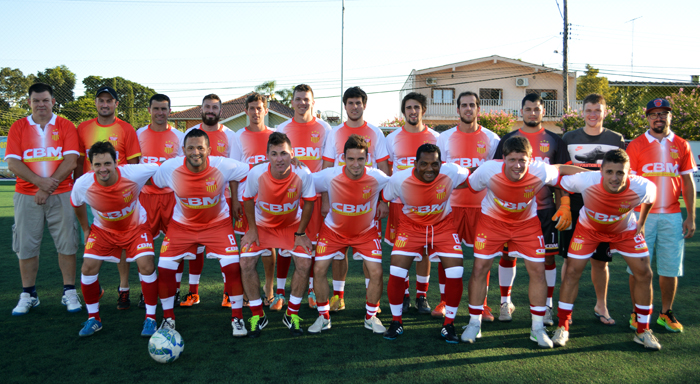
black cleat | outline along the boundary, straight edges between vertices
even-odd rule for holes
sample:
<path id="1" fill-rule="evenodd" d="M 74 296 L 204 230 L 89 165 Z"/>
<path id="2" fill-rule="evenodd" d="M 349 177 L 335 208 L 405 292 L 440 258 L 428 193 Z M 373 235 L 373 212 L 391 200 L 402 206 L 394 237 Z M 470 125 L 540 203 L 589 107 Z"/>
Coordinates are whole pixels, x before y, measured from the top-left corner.
<path id="1" fill-rule="evenodd" d="M 250 327 L 250 331 L 248 334 L 248 338 L 256 338 L 260 336 L 262 330 L 268 323 L 266 316 L 259 317 L 261 316 L 253 316 L 249 319 Z"/>
<path id="2" fill-rule="evenodd" d="M 147 308 L 146 307 L 146 306 L 143 293 L 140 293 L 138 304 L 138 308 L 143 309 Z"/>
<path id="3" fill-rule="evenodd" d="M 417 309 L 420 314 L 430 314 L 431 312 L 431 308 L 428 303 L 427 299 L 428 298 L 424 296 L 420 296 L 416 298 L 416 307 Z"/>
<path id="4" fill-rule="evenodd" d="M 410 308 L 410 297 L 407 295 L 405 295 L 403 301 L 403 307 L 402 311 L 403 313 L 407 313 L 409 308 Z"/>
<path id="5" fill-rule="evenodd" d="M 403 327 L 401 322 L 397 321 L 392 321 L 389 328 L 385 331 L 383 335 L 385 339 L 390 340 L 395 340 L 399 335 L 403 334 Z"/>
<path id="6" fill-rule="evenodd" d="M 130 291 L 120 291 L 118 286 L 118 296 L 119 294 L 117 305 L 117 309 L 120 310 L 125 310 L 130 308 Z"/>
<path id="7" fill-rule="evenodd" d="M 459 339 L 456 335 L 453 322 L 448 324 L 444 325 L 441 330 L 441 334 L 443 338 L 445 338 L 446 342 L 449 343 L 455 344 L 459 343 Z"/>

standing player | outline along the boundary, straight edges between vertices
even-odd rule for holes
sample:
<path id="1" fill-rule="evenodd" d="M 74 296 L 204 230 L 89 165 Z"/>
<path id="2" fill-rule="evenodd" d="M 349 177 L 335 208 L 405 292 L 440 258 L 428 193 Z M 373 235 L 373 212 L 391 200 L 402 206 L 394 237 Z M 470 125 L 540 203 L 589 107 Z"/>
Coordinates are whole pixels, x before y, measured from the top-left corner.
<path id="1" fill-rule="evenodd" d="M 600 242 L 604 241 L 611 244 L 611 252 L 620 253 L 634 273 L 636 278 L 632 296 L 639 300 L 634 303 L 638 321 L 634 341 L 650 349 L 659 350 L 661 346 L 649 327 L 649 320 L 652 310 L 652 274 L 647 246 L 644 240 L 644 226 L 649 212 L 656 196 L 656 188 L 653 183 L 642 177 L 629 175 L 629 158 L 623 149 L 617 149 L 605 153 L 600 172 L 588 172 L 562 177 L 560 183 L 561 187 L 570 192 L 582 194 L 584 205 L 579 216 L 579 224 L 576 228 L 569 248 L 565 277 L 562 281 L 558 309 L 559 325 L 552 339 L 554 346 L 564 346 L 568 340 L 569 332 L 569 322 L 578 290 L 578 283 L 589 258 L 596 252 Z M 636 207 L 640 207 L 641 211 L 638 222 L 631 212 Z"/>
<path id="2" fill-rule="evenodd" d="M 256 269 L 258 257 L 270 248 L 281 248 L 280 254 L 285 251 L 294 259 L 295 271 L 292 279 L 290 301 L 282 321 L 295 337 L 303 334 L 298 313 L 311 266 L 312 252 L 311 234 L 308 225 L 312 216 L 314 204 L 306 204 L 299 210 L 300 200 L 313 201 L 316 197 L 311 173 L 307 167 L 298 167 L 290 165 L 293 155 L 291 141 L 284 133 L 276 132 L 270 135 L 267 147 L 267 155 L 270 163 L 256 166 L 250 172 L 244 193 L 245 207 L 249 230 L 241 239 L 242 275 L 252 314 L 250 321 L 251 337 L 257 337 L 268 322 L 262 309 L 262 302 L 259 295 L 259 279 Z"/>
<path id="3" fill-rule="evenodd" d="M 477 124 L 480 111 L 480 100 L 477 94 L 468 91 L 460 94 L 457 98 L 457 111 L 460 117 L 460 123 L 455 127 L 440 134 L 437 143 L 444 155 L 444 161 L 454 163 L 464 167 L 478 167 L 486 161 L 492 159 L 500 140 L 497 134 Z M 486 191 L 475 193 L 468 189 L 454 189 L 451 198 L 451 204 L 454 213 L 455 227 L 463 245 L 473 248 L 474 240 L 477 231 L 476 225 L 481 214 L 481 202 L 486 195 Z M 441 301 L 432 312 L 433 317 L 444 317 L 445 311 L 445 283 L 444 268 L 439 263 L 439 278 Z M 485 298 L 483 321 L 493 321 L 493 316 Z M 487 290 L 490 276 L 490 270 L 486 278 Z"/>
<path id="4" fill-rule="evenodd" d="M 245 105 L 245 112 L 248 117 L 249 122 L 248 126 L 235 132 L 235 138 L 230 148 L 230 157 L 234 159 L 248 164 L 252 169 L 256 164 L 267 161 L 267 141 L 274 130 L 266 126 L 264 119 L 268 112 L 268 101 L 266 97 L 258 93 L 253 93 L 246 98 Z M 262 254 L 265 277 L 264 293 L 265 293 L 264 305 L 268 306 L 272 303 L 274 291 L 273 283 L 276 255 L 276 251 L 273 247 L 269 252 Z M 239 215 L 235 225 L 235 233 L 242 236 L 249 230 L 245 213 Z M 240 182 L 237 195 L 239 204 L 243 205 L 243 194 L 246 182 Z"/>
<path id="5" fill-rule="evenodd" d="M 544 325 L 553 325 L 552 310 L 554 288 L 556 284 L 556 268 L 555 257 L 558 253 L 558 231 L 568 228 L 571 223 L 570 198 L 566 193 L 558 189 L 554 191 L 559 208 L 556 207 L 552 194 L 552 189 L 546 186 L 538 190 L 537 197 L 537 215 L 540 222 L 545 244 L 545 257 L 544 264 L 547 288 L 547 295 Z M 544 103 L 539 94 L 532 93 L 525 96 L 522 101 L 521 113 L 524 124 L 520 129 L 504 135 L 494 155 L 494 159 L 504 159 L 502 144 L 510 137 L 525 137 L 530 143 L 532 150 L 531 161 L 541 161 L 547 164 L 565 164 L 570 161 L 568 152 L 561 138 L 557 135 L 544 129 L 542 125 L 542 119 L 545 114 Z M 511 321 L 515 307 L 511 300 L 511 290 L 516 274 L 516 259 L 504 254 L 499 261 L 499 282 L 501 293 L 501 304 L 499 316 L 500 321 Z"/>
<path id="6" fill-rule="evenodd" d="M 151 337 L 156 331 L 156 309 L 158 294 L 158 285 L 154 262 L 153 241 L 147 221 L 147 215 L 139 201 L 139 195 L 142 188 L 159 168 L 153 164 L 117 166 L 117 154 L 110 141 L 98 141 L 89 148 L 88 156 L 93 172 L 85 174 L 77 180 L 71 195 L 71 202 L 86 237 L 81 279 L 82 291 L 89 317 L 79 332 L 80 337 L 90 336 L 103 328 L 99 311 L 99 300 L 104 292 L 99 283 L 98 276 L 103 261 L 119 262 L 124 250 L 127 262 L 136 262 L 146 305 L 146 315 L 141 336 Z M 86 203 L 90 205 L 95 220 L 90 226 L 88 222 Z"/>
<path id="7" fill-rule="evenodd" d="M 436 144 L 439 134 L 423 124 L 422 119 L 427 110 L 427 98 L 422 94 L 415 92 L 411 92 L 402 99 L 401 109 L 405 119 L 405 124 L 401 129 L 397 129 L 386 137 L 387 148 L 389 155 L 389 163 L 391 167 L 391 174 L 404 170 L 413 168 L 416 159 L 414 156 L 419 146 L 426 143 L 431 144 Z M 428 257 L 418 257 L 416 268 L 416 307 L 420 313 L 428 314 L 432 311 L 427 300 L 427 293 L 429 285 L 430 269 L 430 261 Z M 385 230 L 384 241 L 393 246 L 397 235 L 398 226 L 404 214 L 403 202 L 398 198 L 390 202 L 390 211 Z M 404 286 L 403 311 L 407 312 L 410 306 L 409 285 L 409 278 L 406 274 Z"/>
<path id="8" fill-rule="evenodd" d="M 5 159 L 9 169 L 17 178 L 13 199 L 14 205 L 14 225 L 12 248 L 17 255 L 23 288 L 18 304 L 12 311 L 12 315 L 23 315 L 40 303 L 36 290 L 36 278 L 38 271 L 40 246 L 43 235 L 45 220 L 55 244 L 64 285 L 62 302 L 70 312 L 80 312 L 81 304 L 75 288 L 76 254 L 78 246 L 78 235 L 73 212 L 68 205 L 72 183 L 69 176 L 76 166 L 79 154 L 78 139 L 75 126 L 69 121 L 52 113 L 55 102 L 52 89 L 48 84 L 36 83 L 28 88 L 28 103 L 32 111 L 31 115 L 15 122 L 9 129 Z"/>
<path id="9" fill-rule="evenodd" d="M 557 165 L 550 165 L 540 161 L 531 162 L 532 148 L 528 140 L 520 135 L 506 139 L 502 146 L 502 152 L 506 159 L 487 161 L 469 177 L 469 187 L 476 192 L 487 189 L 487 195 L 482 201 L 482 214 L 478 223 L 474 246 L 474 264 L 469 283 L 469 305 L 470 321 L 461 337 L 463 341 L 471 343 L 481 336 L 481 326 L 484 300 L 486 295 L 486 277 L 495 257 L 502 255 L 503 245 L 507 243 L 511 254 L 524 258 L 529 277 L 529 288 L 530 310 L 532 317 L 531 340 L 537 342 L 540 347 L 552 348 L 552 343 L 543 324 L 546 309 L 547 285 L 545 279 L 545 243 L 537 213 L 536 195 L 541 189 L 556 185 L 560 172 L 564 174 L 575 173 L 582 169 L 576 167 Z"/>
<path id="10" fill-rule="evenodd" d="M 366 312 L 364 326 L 376 333 L 382 334 L 387 330 L 376 316 L 382 291 L 382 263 L 381 232 L 375 219 L 379 193 L 390 179 L 383 172 L 366 165 L 369 154 L 369 143 L 359 135 L 353 134 L 345 141 L 343 155 L 344 165 L 325 169 L 313 176 L 317 192 L 328 192 L 331 209 L 326 218 L 319 234 L 315 259 L 315 291 L 317 295 L 319 316 L 315 323 L 308 329 L 309 333 L 318 333 L 331 327 L 329 312 L 332 308 L 329 302 L 328 285 L 326 276 L 328 268 L 334 259 L 345 259 L 348 247 L 352 246 L 355 259 L 362 260 L 368 282 L 367 289 Z"/>
<path id="11" fill-rule="evenodd" d="M 184 144 L 185 157 L 179 157 L 165 161 L 153 178 L 154 185 L 161 188 L 172 188 L 177 202 L 162 245 L 158 266 L 160 278 L 159 291 L 163 309 L 164 327 L 175 328 L 174 302 L 177 289 L 176 272 L 183 259 L 194 259 L 199 245 L 207 246 L 207 258 L 218 259 L 224 279 L 225 290 L 230 296 L 229 300 L 231 304 L 233 337 L 242 337 L 247 335 L 242 313 L 243 291 L 240 274 L 239 255 L 232 224 L 230 220 L 230 209 L 224 201 L 224 191 L 231 181 L 239 182 L 245 179 L 248 172 L 248 166 L 235 160 L 221 157 L 210 156 L 211 150 L 209 139 L 204 130 L 194 129 L 185 135 Z"/>
<path id="12" fill-rule="evenodd" d="M 210 143 L 211 156 L 229 157 L 231 148 L 235 140 L 235 136 L 234 132 L 224 125 L 219 123 L 222 111 L 221 99 L 215 94 L 208 94 L 202 99 L 201 112 L 202 123 L 196 125 L 188 129 L 185 133 L 186 134 L 193 130 L 198 129 L 204 131 L 208 137 Z M 198 247 L 196 254 L 196 259 L 189 259 L 189 293 L 192 293 L 179 305 L 189 307 L 199 303 L 199 283 L 204 263 L 204 247 Z M 231 214 L 236 215 L 240 214 L 241 210 L 241 206 L 237 199 L 232 199 L 232 192 L 236 195 L 237 191 L 233 191 L 227 186 L 225 193 L 226 202 L 231 210 Z M 230 307 L 229 296 L 229 292 L 223 292 L 222 307 Z M 180 263 L 178 274 L 178 288 L 183 271 L 184 264 Z M 180 298 L 176 296 L 176 303 Z"/>
<path id="13" fill-rule="evenodd" d="M 327 139 L 323 156 L 323 168 L 345 165 L 344 152 L 344 146 L 349 137 L 353 134 L 361 135 L 367 143 L 369 147 L 366 154 L 366 166 L 378 169 L 389 175 L 388 156 L 383 132 L 378 128 L 364 121 L 363 113 L 367 103 L 367 95 L 360 87 L 351 87 L 344 92 L 343 101 L 348 118 L 345 123 L 333 128 Z M 333 285 L 334 293 L 330 300 L 330 311 L 334 312 L 345 309 L 344 294 L 344 289 L 348 268 L 348 260 L 347 255 L 341 260 L 333 260 Z M 388 212 L 388 205 L 380 200 L 377 212 L 380 218 L 385 217 Z M 322 195 L 326 197 L 323 202 L 322 213 L 324 217 L 329 210 L 327 194 Z M 365 283 L 369 285 L 369 275 L 365 271 Z"/>
<path id="14" fill-rule="evenodd" d="M 606 102 L 602 95 L 592 94 L 586 97 L 583 102 L 583 114 L 585 126 L 565 134 L 562 139 L 566 145 L 572 164 L 591 170 L 599 170 L 604 156 L 609 151 L 626 147 L 622 134 L 603 128 L 603 122 L 606 116 Z M 607 306 L 607 290 L 609 278 L 608 264 L 612 259 L 609 243 L 602 241 L 591 258 L 591 276 L 597 299 L 594 309 L 594 313 L 604 325 L 614 325 L 615 321 L 610 315 Z M 578 221 L 579 212 L 583 206 L 583 199 L 581 193 L 571 194 L 572 229 L 561 231 L 560 254 L 567 260 L 568 248 Z M 562 267 L 562 281 L 565 281 L 566 261 Z"/>
<path id="15" fill-rule="evenodd" d="M 319 172 L 322 168 L 326 139 L 331 130 L 330 126 L 325 122 L 313 116 L 313 108 L 315 104 L 313 90 L 306 83 L 295 86 L 293 93 L 292 106 L 294 110 L 294 117 L 278 126 L 276 131 L 286 134 L 292 142 L 293 156 L 300 160 L 310 169 L 312 173 Z M 291 260 L 289 252 L 280 252 L 277 262 L 277 291 L 270 309 L 282 308 L 284 301 L 286 280 Z M 323 219 L 321 212 L 321 197 L 319 194 L 314 202 L 314 212 L 309 225 L 309 231 L 312 243 L 316 245 L 316 238 L 320 229 Z M 309 282 L 309 307 L 316 308 L 316 299 L 313 290 L 313 274 L 311 274 Z"/>
<path id="16" fill-rule="evenodd" d="M 683 275 L 684 239 L 692 237 L 695 231 L 695 204 L 696 192 L 692 173 L 697 170 L 696 164 L 688 142 L 674 134 L 670 129 L 672 117 L 670 103 L 665 99 L 654 99 L 647 104 L 646 115 L 649 125 L 648 131 L 631 142 L 628 148 L 631 173 L 647 178 L 656 185 L 658 197 L 649 215 L 645 234 L 650 253 L 650 260 L 656 254 L 662 304 L 657 323 L 672 332 L 683 332 L 683 326 L 675 317 L 672 308 L 677 288 L 678 278 Z M 679 201 L 681 190 L 688 216 L 683 221 Z M 635 286 L 636 274 L 628 269 L 630 276 L 630 287 Z M 632 303 L 643 302 L 632 290 Z M 633 326 L 635 319 L 634 312 L 629 324 Z M 638 313 L 636 321 L 640 321 Z"/>
<path id="17" fill-rule="evenodd" d="M 183 155 L 182 151 L 184 134 L 178 130 L 169 125 L 167 121 L 171 110 L 169 96 L 162 94 L 157 94 L 150 97 L 148 110 L 151 117 L 151 123 L 137 130 L 137 135 L 141 151 L 141 164 L 161 164 L 168 159 Z M 152 237 L 157 238 L 161 233 L 165 235 L 172 215 L 175 202 L 174 194 L 170 188 L 159 188 L 151 184 L 143 187 L 140 197 L 140 201 L 148 216 Z M 144 306 L 142 293 L 139 302 L 139 307 Z M 186 301 L 192 300 L 188 295 Z M 179 292 L 175 297 L 179 299 Z M 195 301 L 199 302 L 198 296 Z"/>
<path id="18" fill-rule="evenodd" d="M 87 151 L 95 142 L 107 140 L 115 147 L 117 159 L 117 165 L 138 164 L 141 153 L 137 137 L 134 128 L 127 122 L 116 117 L 116 109 L 119 104 L 117 92 L 112 87 L 104 86 L 97 90 L 95 97 L 95 104 L 98 114 L 97 118 L 83 122 L 77 127 L 80 147 L 80 157 L 75 173 L 76 179 L 91 169 Z M 120 284 L 118 288 L 118 296 L 117 309 L 122 310 L 130 309 L 129 266 L 123 256 L 118 265 Z"/>

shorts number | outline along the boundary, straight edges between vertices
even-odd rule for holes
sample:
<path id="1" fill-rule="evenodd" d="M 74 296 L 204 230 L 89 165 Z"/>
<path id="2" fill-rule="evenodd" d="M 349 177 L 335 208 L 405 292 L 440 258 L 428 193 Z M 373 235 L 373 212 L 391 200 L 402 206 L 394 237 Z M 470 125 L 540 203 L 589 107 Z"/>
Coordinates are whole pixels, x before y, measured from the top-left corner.
<path id="1" fill-rule="evenodd" d="M 452 235 L 454 239 L 457 244 L 460 244 L 460 240 L 458 235 L 453 233 Z"/>
<path id="2" fill-rule="evenodd" d="M 552 233 L 552 244 L 555 244 L 556 242 L 555 237 L 555 233 Z"/>
<path id="3" fill-rule="evenodd" d="M 228 237 L 229 240 L 231 245 L 236 245 L 235 238 L 235 236 L 231 234 L 229 234 Z"/>
<path id="4" fill-rule="evenodd" d="M 144 241 L 148 242 L 148 235 L 147 233 L 143 233 L 140 237 L 141 237 L 145 240 Z"/>
<path id="5" fill-rule="evenodd" d="M 540 243 L 540 245 L 543 249 L 545 247 L 544 238 L 544 236 L 538 236 L 538 239 Z"/>

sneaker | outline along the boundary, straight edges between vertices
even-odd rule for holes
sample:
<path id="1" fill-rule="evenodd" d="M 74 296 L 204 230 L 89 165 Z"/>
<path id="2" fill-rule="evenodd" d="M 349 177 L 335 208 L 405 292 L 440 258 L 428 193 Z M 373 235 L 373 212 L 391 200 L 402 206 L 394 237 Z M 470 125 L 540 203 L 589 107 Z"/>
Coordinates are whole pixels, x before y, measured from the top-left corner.
<path id="1" fill-rule="evenodd" d="M 391 321 L 389 329 L 384 332 L 383 337 L 388 340 L 395 340 L 398 336 L 403 334 L 403 327 L 401 322 L 397 321 Z"/>
<path id="2" fill-rule="evenodd" d="M 544 325 L 549 326 L 550 326 L 554 325 L 553 317 L 552 313 L 553 311 L 551 307 L 546 307 L 545 313 L 543 321 Z"/>
<path id="3" fill-rule="evenodd" d="M 334 295 L 330 300 L 329 304 L 330 306 L 330 312 L 337 312 L 345 309 L 345 305 L 344 298 L 340 298 L 339 295 Z"/>
<path id="4" fill-rule="evenodd" d="M 234 317 L 232 321 L 233 335 L 235 337 L 243 337 L 247 336 L 248 333 L 245 324 L 244 320 L 236 317 Z"/>
<path id="5" fill-rule="evenodd" d="M 386 329 L 381 322 L 376 316 L 372 316 L 370 319 L 366 319 L 364 320 L 364 324 L 365 328 L 373 331 L 373 333 L 378 334 L 382 334 L 387 331 L 386 330 Z"/>
<path id="6" fill-rule="evenodd" d="M 143 293 L 140 293 L 138 304 L 137 303 L 138 308 L 143 309 L 147 308 L 146 307 L 145 301 Z"/>
<path id="7" fill-rule="evenodd" d="M 481 338 L 482 336 L 480 327 L 480 323 L 476 320 L 470 320 L 470 323 L 466 326 L 463 327 L 464 331 L 461 336 L 461 340 L 464 342 L 473 343 L 475 342 L 477 338 Z"/>
<path id="8" fill-rule="evenodd" d="M 301 318 L 297 314 L 293 314 L 289 316 L 285 313 L 283 317 L 283 323 L 290 329 L 292 336 L 299 336 L 303 335 L 303 330 L 300 325 Z"/>
<path id="9" fill-rule="evenodd" d="M 126 310 L 130 308 L 130 292 L 129 290 L 125 291 L 120 291 L 118 286 L 118 294 L 117 309 L 120 310 Z"/>
<path id="10" fill-rule="evenodd" d="M 643 333 L 636 333 L 633 339 L 636 343 L 641 344 L 646 348 L 654 350 L 660 350 L 661 346 L 657 339 L 654 335 L 652 329 L 645 329 Z"/>
<path id="11" fill-rule="evenodd" d="M 174 330 L 176 329 L 175 320 L 171 318 L 164 318 L 161 323 L 160 327 L 157 329 L 170 329 Z"/>
<path id="12" fill-rule="evenodd" d="M 142 337 L 151 337 L 157 330 L 157 324 L 155 320 L 151 318 L 146 318 L 144 322 L 143 327 L 141 334 Z"/>
<path id="13" fill-rule="evenodd" d="M 325 319 L 321 314 L 312 325 L 308 328 L 308 332 L 311 334 L 318 334 L 325 330 L 329 330 L 331 327 L 331 323 L 330 319 Z"/>
<path id="14" fill-rule="evenodd" d="M 181 308 L 182 307 L 190 307 L 194 305 L 196 305 L 200 303 L 200 298 L 198 294 L 195 294 L 190 292 L 185 296 L 185 300 L 180 303 Z"/>
<path id="15" fill-rule="evenodd" d="M 556 329 L 554 334 L 552 338 L 551 339 L 552 342 L 554 347 L 563 347 L 568 341 L 569 335 L 569 331 L 566 330 L 564 326 L 561 326 Z"/>
<path id="16" fill-rule="evenodd" d="M 636 313 L 631 313 L 630 317 L 629 326 L 632 330 L 636 331 L 638 326 L 636 315 Z"/>
<path id="17" fill-rule="evenodd" d="M 308 300 L 309 308 L 316 309 L 317 307 L 317 303 L 315 293 L 316 292 L 312 291 L 308 293 Z"/>
<path id="18" fill-rule="evenodd" d="M 553 348 L 553 343 L 547 334 L 546 328 L 544 326 L 537 329 L 531 329 L 530 340 L 537 342 L 540 347 L 545 348 Z"/>
<path id="19" fill-rule="evenodd" d="M 408 313 L 408 309 L 410 308 L 410 297 L 407 295 L 405 295 L 403 299 L 403 306 L 402 313 Z"/>
<path id="20" fill-rule="evenodd" d="M 490 307 L 486 305 L 484 305 L 484 309 L 482 315 L 482 322 L 493 322 L 495 318 Z"/>
<path id="21" fill-rule="evenodd" d="M 231 306 L 229 295 L 226 292 L 225 294 L 224 292 L 222 301 L 221 303 L 221 307 L 226 308 L 230 308 Z"/>
<path id="22" fill-rule="evenodd" d="M 445 338 L 447 343 L 455 344 L 459 343 L 459 339 L 456 335 L 453 322 L 442 326 L 441 333 L 442 337 Z"/>
<path id="23" fill-rule="evenodd" d="M 444 318 L 445 316 L 446 311 L 445 307 L 446 303 L 442 301 L 431 311 L 431 316 L 437 318 Z"/>
<path id="24" fill-rule="evenodd" d="M 12 310 L 12 315 L 15 316 L 23 315 L 29 312 L 30 309 L 39 305 L 40 303 L 38 297 L 32 297 L 28 292 L 23 292 L 20 294 L 20 298 L 16 307 Z"/>
<path id="25" fill-rule="evenodd" d="M 79 332 L 79 336 L 82 337 L 90 336 L 94 334 L 96 332 L 101 330 L 102 328 L 101 322 L 96 320 L 94 317 L 90 317 L 84 324 L 83 322 L 83 327 Z"/>
<path id="26" fill-rule="evenodd" d="M 505 322 L 509 322 L 512 321 L 512 313 L 514 312 L 515 308 L 514 304 L 510 302 L 506 302 L 501 304 L 500 308 L 499 321 Z"/>
<path id="27" fill-rule="evenodd" d="M 587 153 L 579 155 L 575 155 L 575 159 L 581 162 L 588 163 L 595 163 L 599 160 L 602 160 L 604 158 L 606 151 L 603 150 L 601 146 L 597 146 L 591 151 Z"/>
<path id="28" fill-rule="evenodd" d="M 261 331 L 268 323 L 266 316 L 261 316 L 257 315 L 253 316 L 249 319 L 250 327 L 250 331 L 247 336 L 251 338 L 256 338 L 260 336 Z"/>
<path id="29" fill-rule="evenodd" d="M 273 299 L 272 302 L 269 307 L 271 311 L 281 311 L 286 303 L 286 300 L 283 294 L 275 294 Z"/>
<path id="30" fill-rule="evenodd" d="M 428 303 L 427 299 L 428 298 L 424 296 L 420 296 L 416 298 L 416 307 L 418 311 L 419 314 L 430 314 L 431 312 L 431 308 Z"/>
<path id="31" fill-rule="evenodd" d="M 672 310 L 669 310 L 665 313 L 660 313 L 657 320 L 657 324 L 665 327 L 668 331 L 675 332 L 683 332 L 683 327 L 681 323 L 677 321 Z"/>
<path id="32" fill-rule="evenodd" d="M 75 289 L 65 290 L 62 300 L 62 304 L 66 306 L 68 312 L 73 313 L 80 312 L 82 307 L 79 297 Z"/>
<path id="33" fill-rule="evenodd" d="M 174 307 L 180 307 L 181 303 L 180 290 L 181 289 L 177 288 L 176 293 L 174 297 Z M 145 306 L 145 303 L 144 304 Z"/>

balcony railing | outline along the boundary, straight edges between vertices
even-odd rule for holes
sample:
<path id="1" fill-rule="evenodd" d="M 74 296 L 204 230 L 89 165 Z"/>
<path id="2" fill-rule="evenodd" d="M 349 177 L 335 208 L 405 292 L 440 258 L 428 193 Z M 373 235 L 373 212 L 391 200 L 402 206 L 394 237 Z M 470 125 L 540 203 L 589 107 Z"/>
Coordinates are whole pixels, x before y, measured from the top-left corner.
<path id="1" fill-rule="evenodd" d="M 506 99 L 481 99 L 481 113 L 498 112 L 510 113 L 520 117 L 521 104 L 522 100 Z M 426 118 L 443 118 L 448 119 L 452 118 L 456 119 L 458 118 L 456 102 L 433 104 L 432 100 L 428 98 L 428 106 L 426 114 Z M 559 119 L 563 114 L 564 110 L 564 100 L 544 100 L 545 118 L 549 120 Z M 570 102 L 570 107 L 575 110 L 582 110 L 582 101 Z"/>

